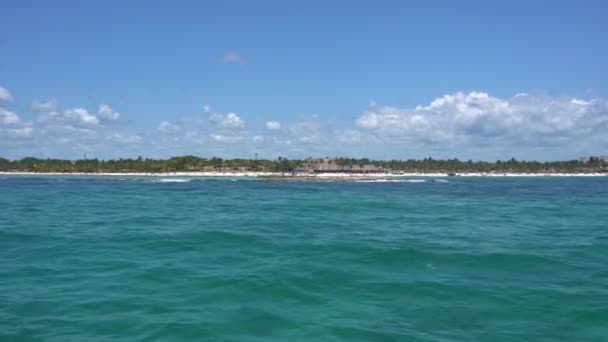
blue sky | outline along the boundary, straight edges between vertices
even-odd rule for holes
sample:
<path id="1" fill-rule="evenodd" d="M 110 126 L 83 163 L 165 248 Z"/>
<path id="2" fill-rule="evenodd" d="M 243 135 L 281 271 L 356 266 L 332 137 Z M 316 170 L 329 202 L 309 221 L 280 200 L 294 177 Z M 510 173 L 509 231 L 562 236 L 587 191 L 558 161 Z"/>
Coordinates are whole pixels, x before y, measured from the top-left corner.
<path id="1" fill-rule="evenodd" d="M 14 159 L 25 156 L 78 158 L 84 153 L 101 158 L 194 154 L 202 156 L 251 157 L 255 153 L 268 157 L 345 156 L 407 159 L 427 156 L 472 159 L 570 159 L 587 154 L 608 154 L 608 2 L 600 1 L 379 1 L 2 1 L 0 5 L 0 155 Z"/>

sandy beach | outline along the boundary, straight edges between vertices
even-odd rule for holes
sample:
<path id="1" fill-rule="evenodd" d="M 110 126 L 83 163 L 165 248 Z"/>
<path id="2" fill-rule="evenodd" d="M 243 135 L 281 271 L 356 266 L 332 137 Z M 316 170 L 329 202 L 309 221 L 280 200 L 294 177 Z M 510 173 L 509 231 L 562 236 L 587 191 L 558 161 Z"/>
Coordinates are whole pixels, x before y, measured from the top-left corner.
<path id="1" fill-rule="evenodd" d="M 127 177 L 131 176 L 140 177 L 254 177 L 270 179 L 329 180 L 335 179 L 340 180 L 380 179 L 408 177 L 518 177 L 603 177 L 608 176 L 606 173 L 476 173 L 461 173 L 449 174 L 444 172 L 432 173 L 298 173 L 294 174 L 275 172 L 173 172 L 151 173 L 106 173 L 102 172 L 96 173 L 80 173 L 76 172 L 64 173 L 22 172 L 0 172 L 0 175 L 28 175 L 32 176 L 39 175 L 43 176 L 62 175 L 85 176 L 116 176 Z"/>

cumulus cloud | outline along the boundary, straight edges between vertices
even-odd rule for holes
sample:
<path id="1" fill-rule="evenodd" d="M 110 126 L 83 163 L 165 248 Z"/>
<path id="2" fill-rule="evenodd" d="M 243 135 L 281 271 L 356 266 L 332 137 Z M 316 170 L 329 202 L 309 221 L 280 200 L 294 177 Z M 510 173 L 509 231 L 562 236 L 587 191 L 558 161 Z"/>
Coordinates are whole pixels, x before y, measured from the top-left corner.
<path id="1" fill-rule="evenodd" d="M 110 121 L 115 121 L 119 119 L 120 115 L 120 113 L 113 110 L 112 108 L 105 104 L 101 104 L 98 110 L 98 117 L 103 120 Z"/>
<path id="2" fill-rule="evenodd" d="M 340 129 L 335 132 L 335 137 L 338 142 L 343 143 L 358 143 L 362 142 L 365 138 L 370 138 L 368 137 L 364 137 L 364 135 L 359 130 L 353 129 Z"/>
<path id="3" fill-rule="evenodd" d="M 251 135 L 246 132 L 229 132 L 213 132 L 208 135 L 210 141 L 218 143 L 227 144 L 234 144 L 234 146 L 249 146 L 249 144 L 260 144 L 266 141 L 266 138 L 262 135 Z"/>
<path id="4" fill-rule="evenodd" d="M 209 133 L 209 138 L 213 141 L 221 143 L 234 143 L 242 141 L 246 138 L 245 137 L 241 135 L 222 134 L 220 133 L 211 133 L 210 135 Z"/>
<path id="5" fill-rule="evenodd" d="M 13 98 L 11 94 L 8 89 L 4 88 L 5 87 L 0 86 L 0 102 L 9 102 L 13 100 Z"/>
<path id="6" fill-rule="evenodd" d="M 97 135 L 97 133 L 94 129 L 82 127 L 76 127 L 70 124 L 60 124 L 52 123 L 43 127 L 40 131 L 44 134 L 48 134 L 54 136 L 58 136 L 89 137 L 93 137 Z"/>
<path id="7" fill-rule="evenodd" d="M 21 121 L 18 115 L 15 113 L 4 108 L 0 108 L 0 117 L 2 124 L 8 126 L 13 126 L 18 125 L 22 122 Z"/>
<path id="8" fill-rule="evenodd" d="M 437 98 L 427 105 L 413 108 L 398 108 L 387 106 L 374 107 L 357 118 L 355 122 L 360 129 L 373 133 L 388 140 L 400 140 L 415 139 L 419 141 L 431 141 L 449 143 L 489 144 L 497 139 L 503 139 L 508 142 L 515 143 L 530 141 L 537 143 L 546 143 L 559 137 L 587 139 L 591 136 L 605 133 L 608 127 L 608 103 L 598 99 L 587 101 L 572 98 L 541 95 L 534 96 L 522 93 L 509 98 L 498 98 L 483 92 L 473 92 L 467 93 L 459 92 Z"/>
<path id="9" fill-rule="evenodd" d="M 157 128 L 161 133 L 175 133 L 177 132 L 182 128 L 178 125 L 174 124 L 167 121 L 164 121 L 160 123 Z"/>
<path id="10" fill-rule="evenodd" d="M 264 121 L 255 129 L 247 130 L 244 120 L 235 113 L 224 114 L 212 111 L 209 105 L 203 106 L 204 115 L 213 123 L 209 126 L 204 118 L 185 118 L 178 122 L 162 121 L 155 129 L 165 135 L 159 140 L 152 140 L 145 146 L 152 155 L 170 148 L 181 153 L 198 153 L 202 144 L 210 144 L 209 154 L 240 156 L 254 151 L 271 155 L 284 155 L 301 157 L 338 154 L 388 158 L 405 158 L 426 156 L 492 159 L 501 158 L 564 159 L 589 154 L 605 154 L 608 149 L 608 100 L 600 98 L 584 98 L 539 94 L 520 93 L 509 97 L 497 97 L 484 92 L 473 91 L 443 95 L 426 104 L 409 107 L 394 107 L 370 102 L 370 106 L 350 123 L 339 125 L 341 121 L 323 122 L 318 116 L 305 116 L 294 122 Z M 90 113 L 84 108 L 60 109 L 56 99 L 31 102 L 30 111 L 39 115 L 35 122 L 29 122 L 4 106 L 0 108 L 0 143 L 13 139 L 33 139 L 29 142 L 19 142 L 20 146 L 30 146 L 33 152 L 46 148 L 56 148 L 58 153 L 72 147 L 82 150 L 81 146 L 102 150 L 111 150 L 112 156 L 119 156 L 122 150 L 116 153 L 116 145 L 142 144 L 144 136 L 123 130 L 119 125 L 106 125 L 107 122 L 118 121 L 121 115 L 106 104 L 101 104 L 96 112 Z"/>
<path id="11" fill-rule="evenodd" d="M 295 141 L 302 143 L 311 144 L 320 143 L 323 139 L 322 126 L 315 115 L 310 119 L 309 119 L 295 123 L 289 127 L 289 131 Z"/>
<path id="12" fill-rule="evenodd" d="M 57 112 L 58 108 L 58 101 L 55 99 L 50 99 L 45 102 L 37 101 L 32 102 L 30 108 L 33 112 L 42 113 L 48 113 Z"/>
<path id="13" fill-rule="evenodd" d="M 26 129 L 16 132 L 12 132 L 13 135 L 26 137 L 36 133 L 36 141 L 43 146 L 70 146 L 74 149 L 81 150 L 85 148 L 103 148 L 108 142 L 102 139 L 107 134 L 111 134 L 110 127 L 103 125 L 104 122 L 117 120 L 120 114 L 111 109 L 108 105 L 102 104 L 95 115 L 84 108 L 78 107 L 61 110 L 56 99 L 50 99 L 46 101 L 35 101 L 31 103 L 30 110 L 38 115 L 31 131 Z M 136 143 L 138 138 L 133 135 L 121 136 L 117 134 L 108 136 L 108 140 L 118 144 Z"/>
<path id="14" fill-rule="evenodd" d="M 269 121 L 265 123 L 265 125 L 266 129 L 271 130 L 279 130 L 281 129 L 281 125 L 279 122 L 275 121 Z"/>
<path id="15" fill-rule="evenodd" d="M 57 102 L 54 100 L 50 100 L 46 102 L 34 102 L 31 106 L 32 111 L 40 113 L 37 120 L 38 122 L 49 126 L 82 127 L 88 127 L 90 128 L 99 126 L 100 122 L 98 117 L 90 113 L 85 109 L 80 107 L 68 109 L 61 112 L 57 108 Z"/>
<path id="16" fill-rule="evenodd" d="M 233 113 L 224 114 L 217 112 L 212 112 L 210 105 L 205 105 L 203 109 L 207 113 L 209 114 L 209 120 L 215 124 L 215 131 L 209 133 L 208 137 L 210 141 L 218 143 L 226 143 L 230 144 L 237 143 L 241 143 L 250 138 L 249 133 L 245 129 L 245 123 L 237 114 Z"/>
<path id="17" fill-rule="evenodd" d="M 229 113 L 226 115 L 219 113 L 214 113 L 208 118 L 217 125 L 218 128 L 231 129 L 242 129 L 246 126 L 244 122 L 236 113 Z"/>
<path id="18" fill-rule="evenodd" d="M 243 64 L 245 63 L 245 59 L 242 55 L 237 52 L 233 50 L 228 50 L 223 56 L 221 60 L 224 63 L 228 63 Z"/>
<path id="19" fill-rule="evenodd" d="M 39 113 L 38 122 L 50 125 L 59 125 L 79 127 L 101 127 L 101 121 L 115 121 L 119 119 L 121 113 L 115 112 L 112 108 L 105 104 L 100 105 L 96 115 L 91 113 L 84 108 L 80 107 L 68 109 L 60 111 L 58 107 L 58 102 L 54 99 L 50 99 L 45 102 L 35 101 L 30 105 L 30 109 L 34 112 Z"/>
<path id="20" fill-rule="evenodd" d="M 81 126 L 94 126 L 98 125 L 100 121 L 96 116 L 89 113 L 86 109 L 82 108 L 75 108 L 69 109 L 64 111 L 62 117 L 66 119 L 76 125 Z"/>
<path id="21" fill-rule="evenodd" d="M 23 123 L 17 114 L 4 108 L 0 107 L 0 137 L 3 137 L 11 139 L 27 139 L 32 137 L 34 130 L 30 123 Z"/>
<path id="22" fill-rule="evenodd" d="M 107 139 L 118 144 L 126 145 L 137 144 L 141 142 L 143 140 L 141 136 L 137 135 L 122 135 L 118 133 L 115 133 L 115 134 L 108 136 Z"/>
<path id="23" fill-rule="evenodd" d="M 32 137 L 34 129 L 31 127 L 23 127 L 21 128 L 14 128 L 8 129 L 6 130 L 6 134 L 9 138 L 20 139 L 28 139 Z"/>

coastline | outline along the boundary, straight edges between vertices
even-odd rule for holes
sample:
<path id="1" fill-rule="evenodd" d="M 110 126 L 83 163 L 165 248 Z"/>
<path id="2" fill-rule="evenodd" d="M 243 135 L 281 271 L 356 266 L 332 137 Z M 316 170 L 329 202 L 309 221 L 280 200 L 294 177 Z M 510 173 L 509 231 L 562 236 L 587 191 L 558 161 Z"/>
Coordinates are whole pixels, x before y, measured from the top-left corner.
<path id="1" fill-rule="evenodd" d="M 525 177 L 606 177 L 608 174 L 604 173 L 486 173 L 480 172 L 458 173 L 436 172 L 438 173 L 375 173 L 299 173 L 295 174 L 275 172 L 256 172 L 252 171 L 238 172 L 164 172 L 155 173 L 135 172 L 122 172 L 118 173 L 98 172 L 84 173 L 86 172 L 29 172 L 7 171 L 0 171 L 0 175 L 51 176 L 55 175 L 66 176 L 101 176 L 142 177 L 251 177 L 272 180 L 292 179 L 297 180 L 354 180 L 377 179 L 389 179 L 411 177 Z"/>

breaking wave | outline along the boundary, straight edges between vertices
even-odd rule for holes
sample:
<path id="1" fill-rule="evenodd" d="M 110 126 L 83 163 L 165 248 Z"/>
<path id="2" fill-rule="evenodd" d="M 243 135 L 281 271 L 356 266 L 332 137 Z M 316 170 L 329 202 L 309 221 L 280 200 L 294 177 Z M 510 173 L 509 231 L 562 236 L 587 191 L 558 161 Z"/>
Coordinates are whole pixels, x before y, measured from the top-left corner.
<path id="1" fill-rule="evenodd" d="M 184 183 L 192 181 L 189 179 L 171 178 L 163 178 L 159 179 L 151 180 L 151 182 L 162 183 Z"/>

